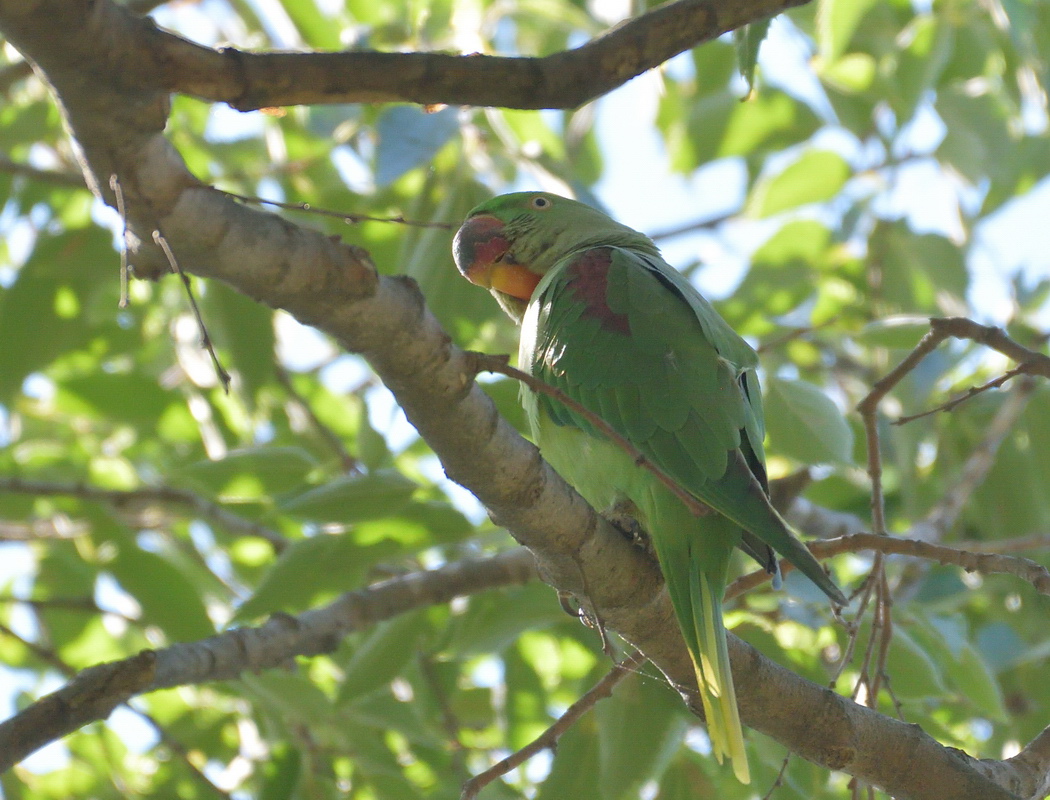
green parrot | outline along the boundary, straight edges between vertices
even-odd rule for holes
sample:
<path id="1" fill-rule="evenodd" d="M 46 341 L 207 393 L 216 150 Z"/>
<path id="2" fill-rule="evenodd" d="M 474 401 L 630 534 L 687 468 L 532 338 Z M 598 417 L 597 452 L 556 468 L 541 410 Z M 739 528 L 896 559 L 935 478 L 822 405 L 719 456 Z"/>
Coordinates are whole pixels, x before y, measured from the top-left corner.
<path id="1" fill-rule="evenodd" d="M 522 387 L 522 401 L 535 439 L 547 461 L 596 509 L 632 517 L 648 534 L 662 571 L 677 618 L 694 665 L 713 749 L 720 764 L 727 755 L 740 782 L 749 783 L 749 771 L 733 685 L 721 606 L 732 549 L 737 545 L 779 578 L 775 549 L 842 607 L 848 603 L 844 596 L 770 503 L 763 451 L 764 428 L 755 351 L 739 337 L 685 278 L 663 260 L 654 241 L 584 204 L 549 193 L 522 192 L 497 197 L 474 208 L 456 235 L 453 247 L 457 268 L 471 281 L 490 290 L 507 313 L 521 324 L 519 368 L 559 389 L 630 441 L 652 464 L 711 511 L 698 517 L 657 477 L 599 431 L 590 421 L 557 401 Z"/>

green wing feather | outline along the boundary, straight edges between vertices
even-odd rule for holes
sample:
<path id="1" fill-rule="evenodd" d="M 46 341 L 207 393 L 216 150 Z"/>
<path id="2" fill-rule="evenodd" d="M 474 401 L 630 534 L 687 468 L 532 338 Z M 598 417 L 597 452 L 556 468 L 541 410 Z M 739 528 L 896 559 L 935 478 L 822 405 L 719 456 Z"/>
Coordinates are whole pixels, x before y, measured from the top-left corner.
<path id="1" fill-rule="evenodd" d="M 607 303 L 611 312 L 627 316 L 631 336 L 604 328 L 600 320 L 584 315 L 585 305 L 573 295 L 570 268 L 581 255 L 569 256 L 548 273 L 536 289 L 523 332 L 521 365 L 569 394 L 631 441 L 658 468 L 699 499 L 787 558 L 837 603 L 845 605 L 847 600 L 770 504 L 765 485 L 762 439 L 765 433 L 756 374 L 757 355 L 677 271 L 653 256 L 615 247 L 610 250 Z M 539 405 L 556 423 L 572 425 L 599 437 L 589 422 L 548 398 L 539 398 Z M 614 389 L 615 398 L 597 399 L 593 391 L 599 387 Z M 757 476 L 754 461 L 763 468 Z"/>

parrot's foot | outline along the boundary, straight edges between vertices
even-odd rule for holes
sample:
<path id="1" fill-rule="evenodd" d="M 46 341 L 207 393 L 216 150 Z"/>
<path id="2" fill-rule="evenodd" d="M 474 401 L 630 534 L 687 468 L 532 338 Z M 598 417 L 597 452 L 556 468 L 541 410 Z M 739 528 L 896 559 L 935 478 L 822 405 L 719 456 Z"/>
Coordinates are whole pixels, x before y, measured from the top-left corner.
<path id="1" fill-rule="evenodd" d="M 615 651 L 610 641 L 604 624 L 599 617 L 589 612 L 577 602 L 575 596 L 568 592 L 559 591 L 558 596 L 561 607 L 566 613 L 578 619 L 587 627 L 597 630 L 601 638 L 603 651 L 612 658 L 615 658 Z"/>
<path id="2" fill-rule="evenodd" d="M 649 536 L 636 519 L 638 511 L 635 505 L 629 500 L 623 499 L 616 502 L 609 508 L 602 512 L 602 516 L 615 527 L 635 546 L 650 554 L 653 554 L 652 544 Z"/>

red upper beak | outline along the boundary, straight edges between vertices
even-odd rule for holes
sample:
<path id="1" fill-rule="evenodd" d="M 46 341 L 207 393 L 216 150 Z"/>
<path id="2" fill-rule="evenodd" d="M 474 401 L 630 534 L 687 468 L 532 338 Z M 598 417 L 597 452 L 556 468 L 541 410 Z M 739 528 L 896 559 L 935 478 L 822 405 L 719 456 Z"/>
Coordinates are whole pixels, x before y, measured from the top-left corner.
<path id="1" fill-rule="evenodd" d="M 510 243 L 502 234 L 504 226 L 503 222 L 494 216 L 480 215 L 467 219 L 457 232 L 453 244 L 454 259 L 460 272 L 471 282 L 488 288 L 490 284 L 488 273 L 493 265 L 503 260 L 509 249 Z"/>
<path id="2" fill-rule="evenodd" d="M 504 235 L 504 223 L 496 217 L 483 214 L 467 219 L 456 234 L 453 245 L 454 259 L 460 272 L 473 283 L 528 301 L 541 278 L 523 265 L 516 263 L 509 254 L 510 243 Z"/>

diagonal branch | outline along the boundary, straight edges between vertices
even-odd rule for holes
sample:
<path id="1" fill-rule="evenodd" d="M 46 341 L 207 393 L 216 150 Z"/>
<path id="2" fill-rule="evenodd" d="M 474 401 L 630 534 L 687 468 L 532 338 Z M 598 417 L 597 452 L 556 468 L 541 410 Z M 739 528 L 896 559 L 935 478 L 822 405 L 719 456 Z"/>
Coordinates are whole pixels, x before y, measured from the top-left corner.
<path id="1" fill-rule="evenodd" d="M 157 27 L 150 19 L 136 17 L 107 3 L 94 14 L 107 16 L 109 29 L 123 33 L 119 64 L 138 89 L 182 93 L 211 101 L 224 102 L 241 111 L 294 105 L 403 102 L 533 109 L 544 108 L 574 108 L 605 94 L 676 55 L 730 31 L 802 4 L 806 0 L 677 0 L 651 10 L 608 31 L 580 47 L 540 57 L 502 57 L 479 54 L 453 55 L 437 52 L 401 52 L 353 51 L 310 53 L 245 51 L 230 47 L 215 49 L 198 45 Z"/>
<path id="2" fill-rule="evenodd" d="M 502 586 L 522 584 L 535 578 L 534 558 L 526 549 L 516 549 L 485 560 L 463 560 L 435 570 L 396 578 L 342 596 L 330 605 L 295 616 L 277 615 L 258 628 L 236 629 L 198 642 L 177 644 L 160 650 L 145 651 L 124 660 L 94 666 L 75 675 L 70 682 L 0 724 L 0 774 L 37 749 L 92 722 L 107 718 L 115 707 L 137 695 L 175 686 L 234 679 L 244 672 L 285 666 L 292 657 L 331 652 L 346 635 L 413 609 L 447 602 L 456 597 Z"/>

